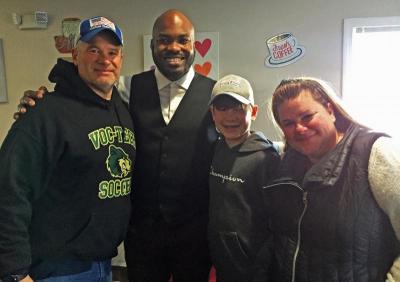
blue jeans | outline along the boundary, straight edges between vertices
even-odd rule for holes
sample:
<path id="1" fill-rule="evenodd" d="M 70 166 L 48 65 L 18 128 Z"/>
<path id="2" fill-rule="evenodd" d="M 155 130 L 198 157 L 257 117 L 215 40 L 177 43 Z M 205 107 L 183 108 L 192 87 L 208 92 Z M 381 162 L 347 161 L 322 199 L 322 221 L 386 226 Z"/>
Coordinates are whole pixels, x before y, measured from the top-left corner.
<path id="1" fill-rule="evenodd" d="M 54 276 L 42 279 L 37 279 L 33 281 L 37 282 L 69 282 L 73 281 L 90 282 L 112 282 L 111 264 L 111 260 L 103 260 L 105 261 L 93 262 L 92 261 L 90 269 L 77 273 L 58 276 Z M 76 262 L 73 263 L 76 265 Z"/>

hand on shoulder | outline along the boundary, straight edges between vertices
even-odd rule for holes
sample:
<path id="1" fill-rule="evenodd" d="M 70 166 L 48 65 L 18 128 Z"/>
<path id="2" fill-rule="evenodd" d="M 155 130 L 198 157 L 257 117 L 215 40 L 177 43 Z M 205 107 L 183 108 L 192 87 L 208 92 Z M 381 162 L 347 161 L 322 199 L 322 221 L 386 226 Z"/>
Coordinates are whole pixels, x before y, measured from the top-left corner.
<path id="1" fill-rule="evenodd" d="M 29 107 L 33 107 L 35 106 L 35 102 L 37 99 L 41 99 L 43 98 L 45 94 L 49 93 L 46 87 L 45 86 L 41 86 L 38 90 L 34 91 L 35 90 L 26 90 L 20 100 L 20 102 L 17 107 L 17 112 L 13 113 L 13 117 L 16 121 L 20 116 L 21 114 L 25 114 L 27 111 Z"/>

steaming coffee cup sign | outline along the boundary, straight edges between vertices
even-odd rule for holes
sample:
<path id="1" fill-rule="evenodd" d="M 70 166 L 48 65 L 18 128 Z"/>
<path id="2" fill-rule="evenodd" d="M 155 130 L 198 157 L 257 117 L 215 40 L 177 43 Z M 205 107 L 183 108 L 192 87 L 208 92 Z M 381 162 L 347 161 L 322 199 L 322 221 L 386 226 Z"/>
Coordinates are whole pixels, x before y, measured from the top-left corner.
<path id="1" fill-rule="evenodd" d="M 305 55 L 305 48 L 298 45 L 297 39 L 290 33 L 282 33 L 269 38 L 265 41 L 268 48 L 269 54 L 265 60 L 265 65 L 268 67 L 279 67 L 288 65 L 298 60 Z"/>

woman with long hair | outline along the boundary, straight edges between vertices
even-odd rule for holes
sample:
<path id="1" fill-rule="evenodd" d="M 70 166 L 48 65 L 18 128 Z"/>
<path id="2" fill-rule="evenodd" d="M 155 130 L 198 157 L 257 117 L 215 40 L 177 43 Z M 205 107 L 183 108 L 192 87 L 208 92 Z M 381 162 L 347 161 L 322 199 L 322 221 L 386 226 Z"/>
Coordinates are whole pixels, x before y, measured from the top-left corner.
<path id="1" fill-rule="evenodd" d="M 399 281 L 400 259 L 400 150 L 394 146 L 393 139 L 383 133 L 375 132 L 355 121 L 342 105 L 332 88 L 326 82 L 313 78 L 301 77 L 282 81 L 273 93 L 272 102 L 272 112 L 275 120 L 284 134 L 286 146 L 278 176 L 274 182 L 263 188 L 271 211 L 271 228 L 274 233 L 274 258 L 276 274 L 275 281 L 309 281 L 350 281 Z"/>

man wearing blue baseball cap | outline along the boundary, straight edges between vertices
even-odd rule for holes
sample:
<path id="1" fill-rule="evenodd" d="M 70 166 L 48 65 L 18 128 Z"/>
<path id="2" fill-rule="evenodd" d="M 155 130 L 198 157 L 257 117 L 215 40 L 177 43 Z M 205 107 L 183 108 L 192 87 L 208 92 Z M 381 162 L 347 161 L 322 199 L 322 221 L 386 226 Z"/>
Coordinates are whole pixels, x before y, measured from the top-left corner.
<path id="1" fill-rule="evenodd" d="M 49 75 L 49 80 L 56 83 L 54 93 L 37 102 L 37 106 L 13 124 L 0 150 L 0 246 L 0 277 L 3 282 L 16 281 L 44 281 L 48 282 L 75 281 L 111 281 L 111 258 L 116 255 L 118 246 L 124 238 L 129 220 L 130 212 L 131 175 L 135 154 L 133 127 L 131 118 L 114 85 L 119 78 L 122 62 L 123 35 L 118 26 L 107 18 L 95 17 L 81 22 L 76 46 L 72 53 L 73 64 L 59 59 Z"/>

